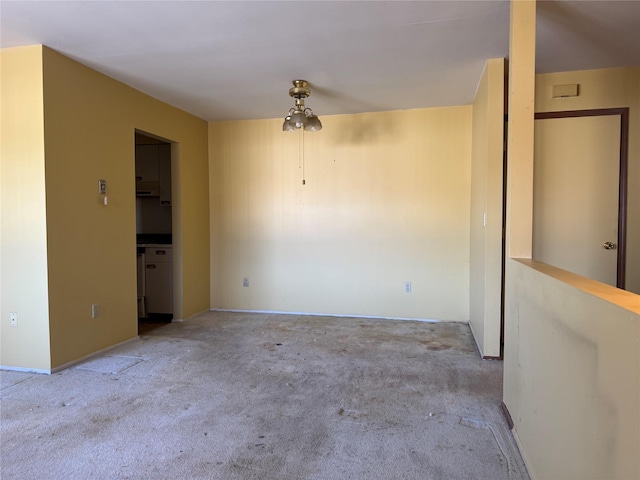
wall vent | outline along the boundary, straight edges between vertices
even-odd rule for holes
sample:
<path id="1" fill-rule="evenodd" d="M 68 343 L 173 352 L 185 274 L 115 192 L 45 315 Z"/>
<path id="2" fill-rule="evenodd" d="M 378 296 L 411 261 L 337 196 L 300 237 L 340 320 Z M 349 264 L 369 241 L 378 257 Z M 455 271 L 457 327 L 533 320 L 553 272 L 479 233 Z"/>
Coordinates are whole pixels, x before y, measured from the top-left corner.
<path id="1" fill-rule="evenodd" d="M 579 84 L 565 84 L 563 85 L 554 85 L 552 89 L 552 98 L 559 98 L 574 97 L 578 96 L 578 90 Z"/>

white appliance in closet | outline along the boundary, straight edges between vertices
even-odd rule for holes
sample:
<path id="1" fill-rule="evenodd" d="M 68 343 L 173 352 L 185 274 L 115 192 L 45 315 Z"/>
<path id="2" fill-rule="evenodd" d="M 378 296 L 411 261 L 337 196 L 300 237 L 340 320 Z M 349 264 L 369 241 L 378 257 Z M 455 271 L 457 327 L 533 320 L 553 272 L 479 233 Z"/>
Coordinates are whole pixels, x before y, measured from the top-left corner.
<path id="1" fill-rule="evenodd" d="M 143 249 L 138 249 L 143 251 L 139 251 L 137 254 L 137 294 L 138 314 L 138 318 L 146 318 L 145 298 L 146 294 L 145 275 L 145 253 Z"/>
<path id="2" fill-rule="evenodd" d="M 144 281 L 145 285 L 145 300 L 146 314 L 173 314 L 172 273 L 172 245 L 161 245 L 159 246 L 147 246 L 145 249 L 145 277 Z"/>

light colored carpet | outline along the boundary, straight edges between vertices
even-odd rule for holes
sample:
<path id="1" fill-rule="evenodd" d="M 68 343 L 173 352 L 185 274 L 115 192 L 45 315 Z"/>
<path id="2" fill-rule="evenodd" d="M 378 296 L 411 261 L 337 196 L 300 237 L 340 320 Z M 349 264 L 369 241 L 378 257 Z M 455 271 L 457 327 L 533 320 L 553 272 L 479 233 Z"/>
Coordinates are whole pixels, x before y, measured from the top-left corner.
<path id="1" fill-rule="evenodd" d="M 120 374 L 125 370 L 143 361 L 143 358 L 136 356 L 128 356 L 109 354 L 85 362 L 72 368 L 89 371 L 97 373 L 114 374 Z"/>
<path id="2" fill-rule="evenodd" d="M 2 371 L 0 477 L 4 479 L 268 479 L 280 480 L 317 479 L 472 479 L 476 480 L 527 479 L 526 471 L 501 412 L 502 362 L 480 360 L 468 326 L 463 324 L 215 312 L 160 328 L 107 354 L 51 376 Z"/>

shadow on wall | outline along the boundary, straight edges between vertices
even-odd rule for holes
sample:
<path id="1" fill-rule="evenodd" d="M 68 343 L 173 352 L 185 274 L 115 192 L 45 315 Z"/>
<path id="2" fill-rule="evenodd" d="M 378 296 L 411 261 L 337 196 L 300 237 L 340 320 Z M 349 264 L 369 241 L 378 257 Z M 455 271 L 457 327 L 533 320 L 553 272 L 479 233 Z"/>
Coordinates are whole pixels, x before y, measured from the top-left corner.
<path id="1" fill-rule="evenodd" d="M 334 137 L 337 145 L 354 145 L 379 143 L 392 138 L 397 140 L 399 134 L 396 130 L 396 126 L 389 115 L 369 115 L 365 113 L 353 114 L 349 122 L 349 128 L 339 128 Z M 341 105 L 351 105 L 354 112 L 380 112 L 383 108 L 367 102 L 364 102 L 338 91 L 312 86 L 312 91 L 323 97 L 328 103 Z"/>
<path id="2" fill-rule="evenodd" d="M 358 145 L 365 144 L 369 145 L 386 142 L 390 139 L 398 140 L 398 136 L 395 123 L 387 116 L 371 116 L 364 114 L 353 116 L 349 123 L 349 128 L 339 130 L 335 138 L 338 145 Z"/>
<path id="3" fill-rule="evenodd" d="M 522 334 L 538 339 L 542 330 L 547 332 L 545 346 L 549 354 L 539 359 L 534 352 L 520 353 L 522 361 L 531 364 L 537 364 L 523 390 L 530 390 L 529 407 L 534 410 L 538 420 L 531 430 L 541 439 L 552 429 L 558 442 L 571 443 L 573 451 L 584 458 L 595 458 L 605 445 L 611 452 L 601 457 L 597 472 L 586 471 L 587 466 L 572 466 L 576 478 L 609 478 L 608 472 L 616 471 L 614 465 L 613 447 L 623 428 L 618 410 L 610 397 L 612 392 L 604 385 L 610 381 L 599 378 L 604 365 L 611 363 L 613 351 L 603 350 L 595 332 L 586 333 L 580 330 L 581 322 L 569 322 L 553 313 L 548 309 L 543 308 L 535 310 L 536 326 L 531 322 L 521 330 Z M 548 452 L 560 465 L 566 455 L 560 451 Z M 551 478 L 551 469 L 538 472 L 542 478 Z M 560 365 L 552 376 L 545 374 Z"/>

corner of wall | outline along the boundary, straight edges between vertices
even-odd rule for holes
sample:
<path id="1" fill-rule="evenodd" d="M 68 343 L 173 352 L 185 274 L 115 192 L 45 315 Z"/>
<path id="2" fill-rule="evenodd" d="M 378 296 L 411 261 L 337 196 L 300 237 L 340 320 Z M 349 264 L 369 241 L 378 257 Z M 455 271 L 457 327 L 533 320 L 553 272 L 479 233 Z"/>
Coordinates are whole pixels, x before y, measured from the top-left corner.
<path id="1" fill-rule="evenodd" d="M 0 267 L 0 319 L 1 353 L 0 364 L 5 367 L 20 367 L 36 371 L 48 371 L 51 365 L 49 337 L 48 267 L 45 179 L 42 45 L 0 49 L 0 71 L 1 137 L 0 154 L 2 158 L 0 180 L 0 256 L 2 260 Z M 17 313 L 17 326 L 9 326 L 9 312 Z"/>
<path id="2" fill-rule="evenodd" d="M 504 86 L 504 59 L 499 58 L 487 60 L 476 94 L 473 106 L 473 134 L 472 149 L 470 271 L 470 323 L 474 337 L 483 356 L 500 357 L 500 340 L 502 269 L 502 209 Z"/>

